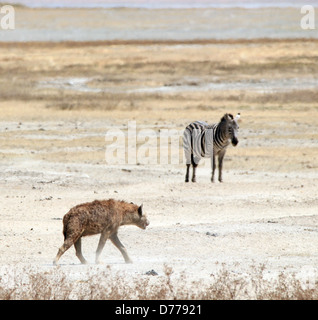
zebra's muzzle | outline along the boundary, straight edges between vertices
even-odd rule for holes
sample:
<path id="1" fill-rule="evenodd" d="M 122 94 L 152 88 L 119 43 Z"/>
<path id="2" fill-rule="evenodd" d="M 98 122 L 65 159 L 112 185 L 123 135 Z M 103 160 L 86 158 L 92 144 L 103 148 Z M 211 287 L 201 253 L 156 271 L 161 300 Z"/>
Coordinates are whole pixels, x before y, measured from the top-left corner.
<path id="1" fill-rule="evenodd" d="M 231 140 L 233 146 L 236 146 L 238 143 L 239 142 L 237 138 L 236 137 L 232 138 L 232 142 Z"/>

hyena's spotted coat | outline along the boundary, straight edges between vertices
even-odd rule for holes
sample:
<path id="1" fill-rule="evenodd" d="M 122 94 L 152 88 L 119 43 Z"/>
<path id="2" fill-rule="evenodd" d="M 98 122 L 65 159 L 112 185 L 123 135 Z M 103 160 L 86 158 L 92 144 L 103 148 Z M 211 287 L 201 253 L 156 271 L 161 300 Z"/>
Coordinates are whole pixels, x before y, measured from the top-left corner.
<path id="1" fill-rule="evenodd" d="M 142 205 L 138 206 L 132 203 L 128 203 L 124 201 L 119 201 L 111 199 L 100 201 L 98 200 L 88 203 L 81 204 L 74 207 L 63 217 L 63 225 L 64 243 L 60 248 L 53 262 L 56 265 L 58 261 L 65 251 L 67 250 L 74 244 L 76 252 L 76 255 L 83 264 L 87 262 L 86 261 L 82 254 L 81 247 L 81 237 L 90 235 L 101 234 L 96 253 L 96 263 L 98 263 L 100 255 L 108 237 L 115 246 L 119 249 L 123 256 L 126 263 L 131 263 L 131 261 L 124 246 L 120 241 L 117 235 L 119 227 L 123 225 L 135 225 L 145 230 L 149 223 L 142 211 Z"/>

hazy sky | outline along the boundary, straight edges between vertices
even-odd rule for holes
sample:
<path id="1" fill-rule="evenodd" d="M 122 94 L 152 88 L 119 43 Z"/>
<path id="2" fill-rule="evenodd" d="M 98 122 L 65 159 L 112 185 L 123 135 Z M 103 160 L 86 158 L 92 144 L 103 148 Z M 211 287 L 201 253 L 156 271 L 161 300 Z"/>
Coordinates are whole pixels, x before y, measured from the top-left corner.
<path id="1" fill-rule="evenodd" d="M 300 7 L 305 4 L 317 5 L 318 0 L 196 0 L 136 0 L 67 0 L 6 0 L 5 3 L 19 3 L 34 7 L 42 6 L 47 7 L 53 7 L 60 6 L 64 7 L 68 6 L 75 7 L 107 6 L 135 6 L 158 7 L 165 6 L 169 7 L 178 6 L 185 6 L 189 7 L 202 6 L 245 6 L 249 7 L 260 6 L 298 6 Z"/>

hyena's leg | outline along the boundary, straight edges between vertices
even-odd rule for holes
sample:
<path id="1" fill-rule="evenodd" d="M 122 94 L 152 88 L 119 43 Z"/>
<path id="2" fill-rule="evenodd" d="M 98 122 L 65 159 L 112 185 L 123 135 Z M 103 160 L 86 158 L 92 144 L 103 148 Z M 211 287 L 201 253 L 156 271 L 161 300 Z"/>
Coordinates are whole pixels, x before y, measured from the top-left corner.
<path id="1" fill-rule="evenodd" d="M 76 252 L 76 256 L 78 257 L 82 264 L 86 264 L 87 262 L 83 255 L 82 256 L 81 243 L 81 237 L 79 237 L 77 241 L 76 241 L 74 245 L 75 247 Z"/>
<path id="2" fill-rule="evenodd" d="M 74 242 L 73 238 L 69 237 L 67 238 L 66 238 L 63 244 L 59 249 L 57 255 L 54 260 L 53 263 L 55 265 L 57 265 L 57 263 L 60 258 L 65 252 L 66 251 L 74 244 Z"/>
<path id="3" fill-rule="evenodd" d="M 98 246 L 96 251 L 96 255 L 95 262 L 97 265 L 99 262 L 99 257 L 103 249 L 107 239 L 109 238 L 109 231 L 105 232 L 106 231 L 102 232 L 99 240 Z"/>
<path id="4" fill-rule="evenodd" d="M 110 239 L 115 246 L 119 249 L 124 258 L 126 263 L 132 263 L 132 261 L 128 255 L 126 248 L 124 246 L 119 239 L 117 233 L 111 235 Z"/>

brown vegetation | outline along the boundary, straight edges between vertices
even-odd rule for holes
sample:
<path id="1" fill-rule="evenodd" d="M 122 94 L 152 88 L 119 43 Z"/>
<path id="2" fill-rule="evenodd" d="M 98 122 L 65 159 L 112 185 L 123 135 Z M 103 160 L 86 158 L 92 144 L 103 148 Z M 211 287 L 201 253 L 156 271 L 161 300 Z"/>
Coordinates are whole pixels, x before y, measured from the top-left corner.
<path id="1" fill-rule="evenodd" d="M 145 274 L 134 276 L 133 281 L 126 279 L 123 274 L 113 272 L 110 267 L 97 273 L 92 273 L 87 270 L 84 279 L 80 281 L 72 281 L 68 275 L 60 267 L 46 272 L 38 272 L 25 268 L 22 273 L 15 276 L 15 286 L 10 288 L 4 287 L 0 277 L 0 300 L 7 300 L 83 300 L 239 300 L 243 299 L 264 300 L 318 300 L 318 290 L 317 283 L 309 285 L 294 275 L 287 275 L 282 272 L 270 280 L 265 277 L 267 270 L 264 265 L 252 266 L 254 275 L 252 279 L 239 275 L 232 274 L 223 266 L 216 274 L 211 274 L 210 279 L 191 281 L 183 274 L 176 276 L 172 267 L 165 264 L 162 274 L 154 276 Z M 28 279 L 22 279 L 21 274 L 28 274 Z"/>

